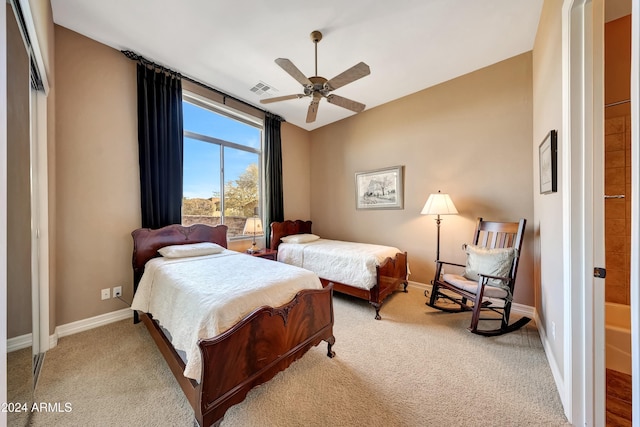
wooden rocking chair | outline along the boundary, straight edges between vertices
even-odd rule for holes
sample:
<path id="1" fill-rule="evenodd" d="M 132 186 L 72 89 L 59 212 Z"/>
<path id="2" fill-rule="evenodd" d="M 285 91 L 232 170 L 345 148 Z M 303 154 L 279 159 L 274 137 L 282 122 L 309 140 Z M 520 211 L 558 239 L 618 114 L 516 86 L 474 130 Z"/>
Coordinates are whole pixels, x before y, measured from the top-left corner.
<path id="1" fill-rule="evenodd" d="M 528 323 L 532 319 L 523 317 L 510 325 L 509 318 L 526 220 L 521 218 L 518 222 L 489 222 L 479 217 L 471 245 L 465 245 L 464 248 L 467 253 L 467 264 L 464 265 L 437 260 L 436 271 L 427 305 L 443 311 L 451 312 L 472 311 L 471 323 L 468 329 L 473 333 L 488 336 L 499 335 L 516 330 Z M 488 330 L 477 328 L 480 320 L 485 321 L 500 321 L 500 328 Z M 441 274 L 445 265 L 465 268 L 464 274 Z M 481 311 L 490 311 L 501 316 L 480 317 Z M 442 304 L 445 299 L 449 304 Z"/>

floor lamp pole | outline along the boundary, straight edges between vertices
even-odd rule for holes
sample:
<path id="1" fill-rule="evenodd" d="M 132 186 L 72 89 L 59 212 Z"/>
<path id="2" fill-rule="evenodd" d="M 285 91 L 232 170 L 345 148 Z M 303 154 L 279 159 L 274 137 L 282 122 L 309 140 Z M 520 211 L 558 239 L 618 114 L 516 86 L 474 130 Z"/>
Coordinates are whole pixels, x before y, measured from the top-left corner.
<path id="1" fill-rule="evenodd" d="M 436 261 L 440 260 L 439 259 L 440 247 L 440 225 L 441 221 L 440 216 L 438 213 L 436 221 L 437 227 L 437 244 Z"/>

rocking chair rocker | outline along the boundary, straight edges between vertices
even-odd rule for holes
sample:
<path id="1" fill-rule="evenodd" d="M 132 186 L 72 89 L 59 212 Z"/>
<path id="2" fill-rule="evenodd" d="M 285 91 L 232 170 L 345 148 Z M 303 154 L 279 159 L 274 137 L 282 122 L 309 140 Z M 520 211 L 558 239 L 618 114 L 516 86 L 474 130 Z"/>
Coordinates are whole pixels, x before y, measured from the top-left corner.
<path id="1" fill-rule="evenodd" d="M 472 316 L 469 331 L 476 334 L 488 336 L 500 335 L 519 329 L 532 319 L 524 317 L 509 325 L 509 320 L 512 300 L 526 220 L 521 218 L 518 222 L 491 222 L 478 218 L 472 244 L 463 246 L 467 254 L 467 265 L 465 265 L 437 260 L 436 271 L 427 305 L 446 312 L 472 311 Z M 466 268 L 464 274 L 442 274 L 444 265 Z M 500 327 L 495 329 L 479 329 L 478 324 L 482 321 L 500 321 Z M 480 317 L 481 311 L 497 313 L 501 317 Z M 443 304 L 444 299 L 450 304 Z"/>

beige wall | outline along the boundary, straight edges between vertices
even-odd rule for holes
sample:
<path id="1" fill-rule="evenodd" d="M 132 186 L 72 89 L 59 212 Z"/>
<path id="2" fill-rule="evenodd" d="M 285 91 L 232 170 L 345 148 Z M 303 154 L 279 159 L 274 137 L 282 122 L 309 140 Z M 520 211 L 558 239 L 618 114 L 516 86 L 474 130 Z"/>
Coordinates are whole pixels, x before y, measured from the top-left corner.
<path id="1" fill-rule="evenodd" d="M 132 247 L 131 231 L 140 225 L 135 63 L 124 57 L 121 53 L 57 25 L 55 31 L 56 54 L 55 59 L 57 95 L 56 104 L 56 224 L 57 234 L 55 254 L 56 266 L 56 293 L 52 296 L 56 302 L 56 324 L 60 325 L 124 308 L 126 304 L 116 299 L 100 300 L 100 289 L 123 285 L 123 297 L 130 301 L 132 297 L 131 251 Z"/>
<path id="2" fill-rule="evenodd" d="M 515 302 L 534 306 L 533 277 L 533 253 L 532 154 L 531 145 L 532 123 L 532 55 L 527 53 L 318 129 L 311 133 L 311 217 L 314 222 L 314 231 L 325 237 L 391 245 L 407 251 L 412 281 L 427 283 L 433 278 L 436 246 L 436 227 L 434 218 L 419 214 L 429 194 L 439 190 L 450 194 L 461 215 L 443 217 L 441 228 L 441 259 L 465 262 L 461 245 L 471 239 L 476 217 L 497 220 L 516 220 L 523 217 L 529 220 L 515 295 Z M 354 172 L 404 165 L 404 210 L 355 210 Z"/>
<path id="3" fill-rule="evenodd" d="M 285 216 L 289 219 L 312 218 L 317 232 L 327 237 L 393 245 L 408 251 L 413 282 L 429 283 L 435 258 L 435 220 L 418 214 L 430 193 L 440 190 L 450 193 L 461 215 L 442 219 L 441 259 L 464 260 L 460 245 L 470 239 L 476 216 L 505 221 L 525 217 L 529 221 L 515 301 L 533 306 L 532 169 L 532 56 L 527 53 L 309 133 L 286 122 L 282 125 Z M 119 52 L 57 25 L 55 31 L 56 99 L 55 202 L 56 206 L 55 293 L 56 326 L 123 308 L 124 304 L 117 300 L 100 301 L 100 289 L 123 285 L 125 299 L 131 299 L 131 231 L 140 225 L 139 200 L 135 64 Z M 396 165 L 405 165 L 405 208 L 393 211 L 355 211 L 354 172 Z"/>
<path id="4" fill-rule="evenodd" d="M 57 89 L 57 99 L 55 112 L 56 130 L 55 171 L 56 239 L 55 254 L 56 290 L 51 299 L 55 299 L 56 326 L 125 308 L 124 304 L 116 299 L 100 301 L 100 289 L 122 285 L 124 299 L 132 300 L 131 252 L 132 248 L 131 231 L 140 226 L 135 62 L 129 60 L 117 51 L 60 26 L 55 26 Z M 310 149 L 308 132 L 290 124 L 283 123 L 282 132 L 285 215 L 310 218 Z M 251 245 L 250 240 L 230 242 L 230 249 L 243 250 Z"/>
<path id="5" fill-rule="evenodd" d="M 536 237 L 535 248 L 535 273 L 536 309 L 540 319 L 538 326 L 543 336 L 552 337 L 552 325 L 555 324 L 555 340 L 551 339 L 547 341 L 556 365 L 563 376 L 564 308 L 563 285 L 564 266 L 563 261 L 563 234 L 562 221 L 563 217 L 562 170 L 560 166 L 558 176 L 558 193 L 539 195 L 538 147 L 550 130 L 554 129 L 558 130 L 558 166 L 563 164 L 562 155 L 563 150 L 562 125 L 562 1 L 547 0 L 544 3 L 533 51 L 533 137 L 532 146 L 534 170 L 533 180 L 534 220 L 532 226 Z"/>
<path id="6" fill-rule="evenodd" d="M 311 219 L 311 200 L 311 181 L 310 133 L 305 130 L 291 124 L 284 122 L 281 128 L 283 172 L 284 212 L 287 219 L 292 218 Z"/>

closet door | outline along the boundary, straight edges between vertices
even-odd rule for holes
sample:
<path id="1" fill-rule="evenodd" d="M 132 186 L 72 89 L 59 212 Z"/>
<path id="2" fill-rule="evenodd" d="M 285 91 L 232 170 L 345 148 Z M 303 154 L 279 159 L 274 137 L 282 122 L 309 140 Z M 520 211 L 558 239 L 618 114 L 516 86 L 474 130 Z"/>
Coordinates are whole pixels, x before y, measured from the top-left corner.
<path id="1" fill-rule="evenodd" d="M 31 132 L 30 115 L 30 60 L 22 37 L 11 8 L 7 4 L 7 51 L 8 59 L 7 82 L 7 130 L 8 134 L 7 157 L 7 190 L 8 194 L 7 231 L 7 279 L 8 285 L 7 316 L 8 339 L 32 333 L 31 259 L 31 186 L 30 171 L 31 167 L 30 136 Z"/>
<path id="2" fill-rule="evenodd" d="M 33 321 L 33 312 L 34 294 L 32 288 L 33 283 L 32 224 L 32 162 L 31 141 L 32 125 L 31 62 L 28 48 L 12 6 L 6 3 L 7 67 L 7 244 L 7 340 L 7 402 L 23 402 L 29 404 L 33 401 L 34 379 L 34 362 L 39 360 L 37 347 L 32 345 L 34 337 L 39 337 L 38 323 Z M 23 412 L 8 412 L 7 417 L 8 425 L 27 426 L 28 414 Z"/>

